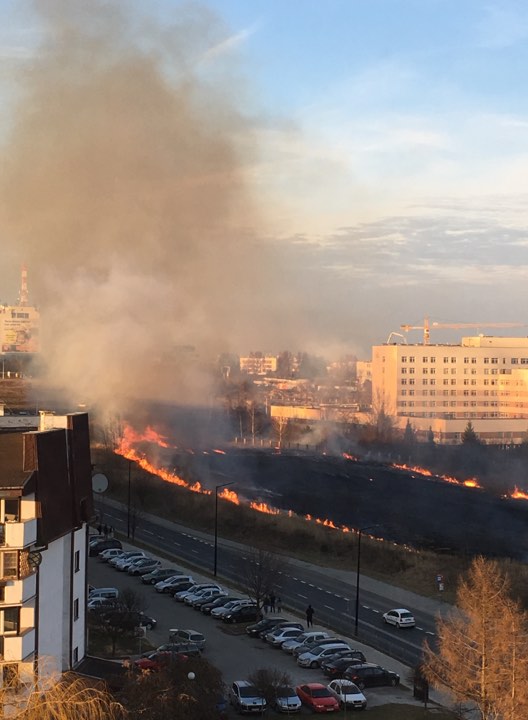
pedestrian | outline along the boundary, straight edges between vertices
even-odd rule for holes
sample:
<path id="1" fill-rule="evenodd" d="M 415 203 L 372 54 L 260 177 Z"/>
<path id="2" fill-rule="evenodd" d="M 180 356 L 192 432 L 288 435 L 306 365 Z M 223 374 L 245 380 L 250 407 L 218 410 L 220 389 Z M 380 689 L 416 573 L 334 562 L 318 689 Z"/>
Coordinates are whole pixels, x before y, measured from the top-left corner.
<path id="1" fill-rule="evenodd" d="M 279 595 L 276 599 L 276 605 L 277 613 L 281 614 L 282 606 L 281 598 Z"/>
<path id="2" fill-rule="evenodd" d="M 273 613 L 275 613 L 275 608 L 276 598 L 274 594 L 275 593 L 271 593 L 270 598 L 270 611 Z"/>
<path id="3" fill-rule="evenodd" d="M 307 627 L 313 627 L 313 620 L 314 610 L 311 605 L 310 603 L 306 610 L 306 615 Z"/>
<path id="4" fill-rule="evenodd" d="M 109 533 L 110 537 L 114 537 L 114 530 L 113 526 L 109 526 Z"/>
<path id="5" fill-rule="evenodd" d="M 108 537 L 109 530 L 107 525 L 105 523 L 103 531 L 105 537 Z"/>
<path id="6" fill-rule="evenodd" d="M 264 614 L 267 614 L 269 609 L 270 604 L 270 600 L 268 596 L 265 596 L 263 602 L 263 606 Z"/>
<path id="7" fill-rule="evenodd" d="M 97 529 L 99 535 L 102 535 L 102 526 L 99 522 Z"/>

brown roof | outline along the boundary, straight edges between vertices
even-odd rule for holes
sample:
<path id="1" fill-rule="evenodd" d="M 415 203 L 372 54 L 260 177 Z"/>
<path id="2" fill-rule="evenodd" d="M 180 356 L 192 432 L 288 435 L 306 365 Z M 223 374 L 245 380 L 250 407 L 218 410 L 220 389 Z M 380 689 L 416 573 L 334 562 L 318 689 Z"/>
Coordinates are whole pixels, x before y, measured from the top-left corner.
<path id="1" fill-rule="evenodd" d="M 16 432 L 12 433 L 0 434 L 0 490 L 19 489 L 23 488 L 32 474 L 32 471 L 28 472 L 23 470 L 23 456 L 24 434 Z"/>

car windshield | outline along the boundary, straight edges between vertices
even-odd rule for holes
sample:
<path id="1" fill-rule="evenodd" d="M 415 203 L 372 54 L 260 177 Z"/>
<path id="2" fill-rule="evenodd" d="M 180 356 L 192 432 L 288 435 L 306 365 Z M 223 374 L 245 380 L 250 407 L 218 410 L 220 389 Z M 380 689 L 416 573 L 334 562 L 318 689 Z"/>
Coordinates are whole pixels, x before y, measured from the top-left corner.
<path id="1" fill-rule="evenodd" d="M 251 686 L 240 687 L 240 696 L 244 698 L 249 698 L 258 697 L 258 693 L 255 687 Z"/>
<path id="2" fill-rule="evenodd" d="M 344 682 L 341 687 L 342 691 L 348 695 L 355 694 L 360 694 L 360 691 L 358 687 L 353 683 L 348 683 L 344 684 Z"/>
<path id="3" fill-rule="evenodd" d="M 317 698 L 331 697 L 331 694 L 329 690 L 325 688 L 315 688 L 314 690 L 313 688 L 311 693 L 312 697 Z"/>
<path id="4" fill-rule="evenodd" d="M 295 690 L 291 687 L 281 687 L 283 688 L 278 688 L 277 693 L 277 697 L 281 697 L 285 698 L 288 697 L 292 697 L 296 695 Z"/>

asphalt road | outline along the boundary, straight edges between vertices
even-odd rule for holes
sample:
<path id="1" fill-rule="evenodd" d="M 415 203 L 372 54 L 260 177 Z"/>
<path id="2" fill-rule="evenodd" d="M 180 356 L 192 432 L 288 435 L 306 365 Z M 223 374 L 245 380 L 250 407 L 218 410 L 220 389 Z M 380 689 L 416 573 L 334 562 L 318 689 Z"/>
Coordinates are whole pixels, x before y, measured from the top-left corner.
<path id="1" fill-rule="evenodd" d="M 283 606 L 303 618 L 305 609 L 309 603 L 315 608 L 317 622 L 341 634 L 354 637 L 356 595 L 355 578 L 343 572 L 342 577 L 328 574 L 305 564 L 298 564 L 292 561 L 282 574 L 275 593 L 282 598 Z M 398 605 L 390 593 L 380 594 L 361 588 L 360 582 L 360 597 L 358 631 L 357 639 L 374 647 L 409 666 L 413 666 L 419 662 L 424 639 L 434 643 L 435 624 L 433 615 L 414 607 L 408 608 L 416 615 L 417 628 L 401 630 L 385 625 L 381 618 L 383 612 Z M 141 519 L 141 523 L 136 532 L 136 540 L 155 548 L 163 548 L 163 553 L 169 553 L 173 558 L 211 577 L 213 572 L 214 551 L 213 538 L 149 516 Z M 218 548 L 218 580 L 226 582 L 235 587 L 239 586 L 242 566 L 248 562 L 247 550 L 240 546 L 219 541 Z M 126 508 L 105 502 L 103 507 L 99 502 L 98 509 L 104 522 L 114 527 L 119 534 L 126 534 L 127 520 Z"/>

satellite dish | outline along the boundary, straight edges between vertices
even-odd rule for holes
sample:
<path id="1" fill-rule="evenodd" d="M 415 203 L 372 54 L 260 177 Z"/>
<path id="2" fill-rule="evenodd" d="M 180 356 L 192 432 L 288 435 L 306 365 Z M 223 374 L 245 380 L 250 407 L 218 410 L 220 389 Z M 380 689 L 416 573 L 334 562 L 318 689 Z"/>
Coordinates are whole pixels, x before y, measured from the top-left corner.
<path id="1" fill-rule="evenodd" d="M 108 486 L 108 480 L 106 476 L 101 473 L 96 473 L 92 478 L 92 486 L 93 492 L 99 494 L 103 493 L 107 490 Z"/>

